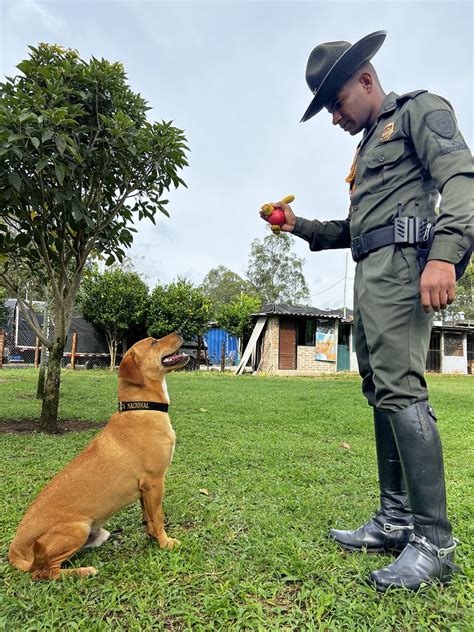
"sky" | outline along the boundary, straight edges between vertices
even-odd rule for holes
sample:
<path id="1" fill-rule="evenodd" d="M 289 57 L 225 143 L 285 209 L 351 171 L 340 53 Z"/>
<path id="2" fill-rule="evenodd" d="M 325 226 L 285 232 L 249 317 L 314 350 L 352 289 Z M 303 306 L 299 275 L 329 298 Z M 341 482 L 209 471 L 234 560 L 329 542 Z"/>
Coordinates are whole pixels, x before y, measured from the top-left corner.
<path id="1" fill-rule="evenodd" d="M 169 218 L 160 215 L 156 226 L 143 220 L 128 255 L 151 288 L 183 276 L 198 286 L 210 269 L 223 265 L 245 278 L 252 240 L 267 237 L 270 228 L 257 216 L 260 205 L 293 194 L 295 215 L 323 220 L 346 218 L 349 206 L 346 178 L 358 140 L 332 125 L 330 115 L 325 111 L 303 124 L 299 122 L 312 97 L 304 77 L 309 52 L 321 42 L 344 40 L 354 43 L 371 32 L 382 29 L 388 32 L 384 45 L 372 60 L 385 91 L 401 93 L 423 88 L 446 97 L 454 107 L 460 128 L 472 149 L 474 143 L 473 98 L 473 2 L 376 0 L 367 2 L 311 1 L 224 1 L 96 0 L 0 0 L 0 74 L 10 76 L 20 73 L 14 66 L 28 57 L 28 45 L 46 42 L 77 49 L 85 61 L 92 56 L 123 62 L 131 88 L 148 100 L 150 121 L 165 120 L 184 130 L 190 148 L 189 165 L 181 174 L 188 186 L 169 193 Z M 354 265 L 346 249 L 311 253 L 306 242 L 294 237 L 294 252 L 305 261 L 303 269 L 311 295 L 311 305 L 324 309 L 351 306 Z"/>

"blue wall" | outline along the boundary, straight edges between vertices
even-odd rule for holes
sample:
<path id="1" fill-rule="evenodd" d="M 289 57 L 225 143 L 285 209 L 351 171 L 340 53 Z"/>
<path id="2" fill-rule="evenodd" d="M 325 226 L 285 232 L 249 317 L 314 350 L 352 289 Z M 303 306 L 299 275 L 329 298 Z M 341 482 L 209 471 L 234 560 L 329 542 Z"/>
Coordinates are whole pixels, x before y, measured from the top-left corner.
<path id="1" fill-rule="evenodd" d="M 209 358 L 216 363 L 220 363 L 221 359 L 221 351 L 222 343 L 225 342 L 225 355 L 230 356 L 234 358 L 233 363 L 234 365 L 238 363 L 238 339 L 222 329 L 218 328 L 210 328 L 203 336 L 207 344 Z"/>

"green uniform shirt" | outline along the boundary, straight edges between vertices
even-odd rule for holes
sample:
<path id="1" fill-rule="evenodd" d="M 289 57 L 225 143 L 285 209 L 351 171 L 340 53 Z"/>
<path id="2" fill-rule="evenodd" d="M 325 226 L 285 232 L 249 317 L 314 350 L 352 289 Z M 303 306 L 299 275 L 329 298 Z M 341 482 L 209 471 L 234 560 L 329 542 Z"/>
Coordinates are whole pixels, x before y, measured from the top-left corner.
<path id="1" fill-rule="evenodd" d="M 322 222 L 297 217 L 294 233 L 309 242 L 311 250 L 349 247 L 351 238 L 392 223 L 400 210 L 402 216 L 434 217 L 439 192 L 442 196 L 441 211 L 436 224 L 434 241 L 428 258 L 457 263 L 472 242 L 474 194 L 473 183 L 474 173 L 472 155 L 459 130 L 451 105 L 439 96 L 421 90 L 400 96 L 392 92 L 384 99 L 378 119 L 364 135 L 358 146 L 355 159 L 355 174 L 351 188 L 351 204 L 347 220 Z"/>

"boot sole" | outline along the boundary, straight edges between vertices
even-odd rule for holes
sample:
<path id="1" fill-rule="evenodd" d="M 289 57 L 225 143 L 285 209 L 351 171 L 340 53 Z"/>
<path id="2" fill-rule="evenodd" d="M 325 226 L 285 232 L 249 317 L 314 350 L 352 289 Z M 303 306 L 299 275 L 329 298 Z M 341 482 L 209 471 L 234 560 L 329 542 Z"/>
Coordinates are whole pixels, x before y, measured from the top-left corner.
<path id="1" fill-rule="evenodd" d="M 337 543 L 342 549 L 348 552 L 363 552 L 367 554 L 397 554 L 401 553 L 404 549 L 388 549 L 383 547 L 377 548 L 357 547 L 351 547 L 350 545 L 346 545 L 334 539 L 332 540 Z"/>
<path id="2" fill-rule="evenodd" d="M 411 586 L 393 584 L 387 585 L 379 584 L 369 575 L 366 579 L 367 583 L 378 592 L 383 593 L 387 592 L 389 590 L 403 590 L 413 592 L 423 591 L 431 588 L 436 585 L 438 586 L 449 585 L 453 578 L 445 579 L 446 580 L 435 579 L 422 582 L 419 586 L 415 587 L 409 587 Z"/>

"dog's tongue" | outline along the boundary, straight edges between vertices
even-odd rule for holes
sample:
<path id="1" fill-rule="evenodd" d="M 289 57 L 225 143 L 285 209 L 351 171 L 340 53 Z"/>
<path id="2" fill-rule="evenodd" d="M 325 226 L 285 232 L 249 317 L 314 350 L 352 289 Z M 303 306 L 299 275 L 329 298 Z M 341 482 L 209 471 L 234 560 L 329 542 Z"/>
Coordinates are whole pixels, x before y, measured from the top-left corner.
<path id="1" fill-rule="evenodd" d="M 184 354 L 172 354 L 162 358 L 162 364 L 165 366 L 171 366 L 179 362 L 184 358 Z"/>

